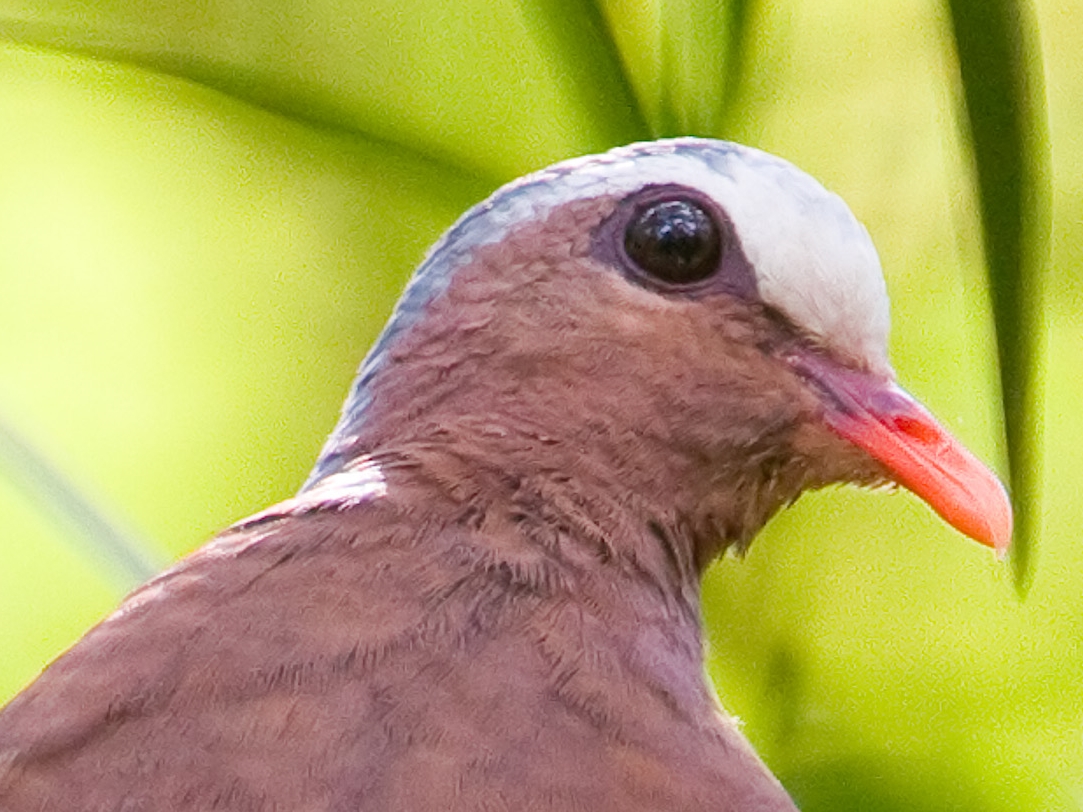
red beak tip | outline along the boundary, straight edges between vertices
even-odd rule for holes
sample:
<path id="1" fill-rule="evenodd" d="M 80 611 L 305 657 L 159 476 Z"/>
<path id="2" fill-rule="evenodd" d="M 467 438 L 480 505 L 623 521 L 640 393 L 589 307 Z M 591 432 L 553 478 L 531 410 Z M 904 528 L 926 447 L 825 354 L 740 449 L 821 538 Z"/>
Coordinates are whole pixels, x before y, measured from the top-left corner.
<path id="1" fill-rule="evenodd" d="M 997 560 L 1002 561 L 1006 558 L 1011 546 L 1013 538 L 1013 518 L 1011 504 L 1005 492 L 1002 512 L 995 526 L 990 530 L 991 543 L 996 553 Z"/>
<path id="2" fill-rule="evenodd" d="M 999 562 L 1005 559 L 1011 546 L 1013 533 L 1013 520 L 1011 503 L 1004 488 L 991 472 L 985 470 L 982 478 L 977 478 L 979 483 L 984 479 L 985 487 L 975 497 L 971 491 L 973 501 L 968 500 L 965 509 L 957 502 L 937 505 L 933 500 L 927 498 L 946 521 L 961 532 L 982 544 L 993 549 Z"/>

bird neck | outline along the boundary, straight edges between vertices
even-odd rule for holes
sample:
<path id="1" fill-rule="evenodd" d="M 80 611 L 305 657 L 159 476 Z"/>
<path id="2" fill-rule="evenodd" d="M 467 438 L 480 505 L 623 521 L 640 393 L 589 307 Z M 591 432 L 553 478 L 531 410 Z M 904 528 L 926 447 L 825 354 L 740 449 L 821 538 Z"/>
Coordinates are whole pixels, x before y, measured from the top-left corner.
<path id="1" fill-rule="evenodd" d="M 568 566 L 591 572 L 631 572 L 652 583 L 659 594 L 698 607 L 699 583 L 705 563 L 701 558 L 702 538 L 679 507 L 686 501 L 688 471 L 653 468 L 642 458 L 653 456 L 645 440 L 633 445 L 601 434 L 591 439 L 561 437 L 523 419 L 499 421 L 464 416 L 439 423 L 431 432 L 394 431 L 386 438 L 362 438 L 363 445 L 372 449 L 346 467 L 377 465 L 391 488 L 395 482 L 425 482 L 430 494 L 438 491 L 457 522 L 502 535 L 515 535 L 556 560 L 566 555 Z"/>
<path id="2" fill-rule="evenodd" d="M 492 588 L 526 597 L 516 602 L 553 652 L 578 652 L 575 663 L 554 664 L 564 675 L 561 690 L 584 701 L 602 702 L 604 692 L 595 691 L 605 680 L 632 677 L 647 702 L 652 698 L 691 726 L 711 728 L 717 704 L 705 677 L 700 611 L 700 580 L 689 535 L 653 519 L 651 506 L 636 498 L 618 499 L 621 489 L 582 463 L 539 467 L 518 464 L 530 455 L 527 449 L 509 453 L 508 432 L 500 432 L 500 443 L 486 443 L 475 437 L 465 448 L 458 443 L 428 443 L 384 453 L 389 498 L 401 493 L 412 506 L 418 503 L 416 488 L 427 494 L 434 524 L 455 529 L 451 536 L 476 575 L 490 579 Z M 637 723 L 617 705 L 597 711 L 616 725 Z M 453 433 L 460 442 L 468 435 L 460 430 Z"/>
<path id="3" fill-rule="evenodd" d="M 455 567 L 465 565 L 471 586 L 460 594 L 515 593 L 517 611 L 545 618 L 545 637 L 564 634 L 569 639 L 553 650 L 582 650 L 586 656 L 574 667 L 575 681 L 593 684 L 609 667 L 627 676 L 629 668 L 648 694 L 655 695 L 690 723 L 717 706 L 705 679 L 699 605 L 701 583 L 690 529 L 665 517 L 655 504 L 613 481 L 613 472 L 587 462 L 592 456 L 556 453 L 557 442 L 540 438 L 537 432 L 461 425 L 422 440 L 388 442 L 344 468 L 340 481 L 361 470 L 368 482 L 377 471 L 383 495 L 380 501 L 397 510 L 409 510 L 413 520 L 438 531 L 418 545 L 417 553 L 442 562 L 454 550 Z M 335 493 L 331 476 L 323 488 L 318 483 L 307 492 L 308 499 Z M 539 454 L 537 443 L 545 443 L 547 453 Z"/>

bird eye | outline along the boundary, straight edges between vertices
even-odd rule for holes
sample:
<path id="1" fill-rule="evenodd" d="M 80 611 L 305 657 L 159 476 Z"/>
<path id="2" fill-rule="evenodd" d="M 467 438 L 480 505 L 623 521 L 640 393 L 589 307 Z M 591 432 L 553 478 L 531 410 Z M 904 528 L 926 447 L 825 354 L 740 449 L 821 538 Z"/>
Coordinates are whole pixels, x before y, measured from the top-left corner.
<path id="1" fill-rule="evenodd" d="M 710 214 L 697 204 L 687 199 L 670 199 L 656 202 L 636 213 L 628 223 L 624 237 L 625 254 L 644 272 L 664 282 L 672 284 L 686 284 L 703 280 L 716 271 L 721 250 L 720 229 Z"/>

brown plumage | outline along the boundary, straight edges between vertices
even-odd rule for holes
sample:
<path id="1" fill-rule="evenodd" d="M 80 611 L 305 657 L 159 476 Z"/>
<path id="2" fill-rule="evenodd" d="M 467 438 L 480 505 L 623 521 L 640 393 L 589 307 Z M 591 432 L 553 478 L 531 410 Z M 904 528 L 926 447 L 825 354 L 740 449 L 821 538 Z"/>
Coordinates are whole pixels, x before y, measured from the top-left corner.
<path id="1" fill-rule="evenodd" d="M 722 249 L 705 279 L 673 283 L 628 269 L 622 241 L 638 195 L 692 198 L 704 193 L 682 176 L 655 180 L 682 160 L 786 171 L 811 184 L 788 165 L 744 148 L 689 138 L 559 167 L 508 188 L 466 216 L 432 252 L 363 369 L 335 433 L 302 494 L 238 525 L 139 590 L 0 713 L 0 810 L 27 810 L 662 810 L 794 810 L 793 804 L 719 707 L 704 678 L 698 599 L 701 572 L 727 545 L 744 546 L 771 515 L 806 489 L 836 482 L 871 483 L 916 476 L 847 422 L 857 413 L 845 400 L 871 387 L 875 408 L 910 415 L 883 359 L 854 352 L 865 345 L 799 322 L 757 262 L 753 238 L 727 199 L 703 202 L 722 230 Z M 965 467 L 981 510 L 1000 511 L 987 473 Z M 928 500 L 949 519 L 964 507 L 938 491 Z M 984 542 L 1005 543 L 1003 520 L 993 518 Z"/>

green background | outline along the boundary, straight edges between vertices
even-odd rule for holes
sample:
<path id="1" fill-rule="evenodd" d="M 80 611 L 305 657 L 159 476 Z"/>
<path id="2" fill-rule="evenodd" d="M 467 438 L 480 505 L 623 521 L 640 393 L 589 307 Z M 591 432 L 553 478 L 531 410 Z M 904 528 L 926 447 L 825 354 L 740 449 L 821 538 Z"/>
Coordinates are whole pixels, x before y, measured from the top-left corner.
<path id="1" fill-rule="evenodd" d="M 114 606 L 135 582 L 135 565 L 108 550 L 119 536 L 153 569 L 195 548 L 222 527 L 296 491 L 333 423 L 354 371 L 424 250 L 456 216 L 500 183 L 556 160 L 662 132 L 718 134 L 781 154 L 840 192 L 868 227 L 880 251 L 894 305 L 892 357 L 901 380 L 983 459 L 1006 471 L 994 338 L 972 161 L 947 8 L 932 1 L 787 0 L 730 5 L 746 16 L 742 48 L 725 48 L 733 20 L 707 2 L 414 2 L 204 3 L 0 0 L 0 700 L 9 697 Z M 1083 550 L 1080 544 L 1083 370 L 1083 4 L 1038 0 L 1036 10 L 1048 96 L 1053 229 L 1035 342 L 1042 347 L 1045 437 L 1035 563 L 1028 595 L 1019 600 L 1010 569 L 945 526 L 913 496 L 842 489 L 808 495 L 768 526 L 745 559 L 716 564 L 704 589 L 712 674 L 725 704 L 805 810 L 1073 810 L 1083 808 Z"/>

